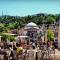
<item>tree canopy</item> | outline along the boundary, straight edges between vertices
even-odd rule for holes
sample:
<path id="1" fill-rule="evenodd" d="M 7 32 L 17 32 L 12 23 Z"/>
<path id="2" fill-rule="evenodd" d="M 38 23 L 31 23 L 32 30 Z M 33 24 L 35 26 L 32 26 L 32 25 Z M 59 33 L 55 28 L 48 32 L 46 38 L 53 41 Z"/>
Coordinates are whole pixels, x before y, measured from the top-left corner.
<path id="1" fill-rule="evenodd" d="M 48 40 L 53 41 L 54 39 L 54 35 L 53 31 L 49 28 L 47 32 L 47 36 Z"/>
<path id="2" fill-rule="evenodd" d="M 0 32 L 7 29 L 18 29 L 24 27 L 27 23 L 32 22 L 36 23 L 37 25 L 44 24 L 51 24 L 55 23 L 58 17 L 58 15 L 48 14 L 36 14 L 34 15 L 30 15 L 22 17 L 18 16 L 12 16 L 6 15 L 0 16 Z"/>

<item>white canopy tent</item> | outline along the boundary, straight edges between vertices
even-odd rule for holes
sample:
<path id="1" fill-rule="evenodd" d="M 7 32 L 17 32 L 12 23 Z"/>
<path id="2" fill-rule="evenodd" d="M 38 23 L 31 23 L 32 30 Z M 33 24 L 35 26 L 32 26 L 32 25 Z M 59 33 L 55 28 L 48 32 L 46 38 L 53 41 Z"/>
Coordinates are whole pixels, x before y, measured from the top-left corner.
<path id="1" fill-rule="evenodd" d="M 19 42 L 21 39 L 22 42 L 26 40 L 26 38 L 29 39 L 29 36 L 17 36 L 16 38 L 16 42 Z"/>
<path id="2" fill-rule="evenodd" d="M 24 38 L 28 38 L 30 36 L 18 36 L 16 37 Z"/>
<path id="3" fill-rule="evenodd" d="M 4 33 L 2 34 L 9 35 L 15 36 L 17 34 L 8 33 Z"/>

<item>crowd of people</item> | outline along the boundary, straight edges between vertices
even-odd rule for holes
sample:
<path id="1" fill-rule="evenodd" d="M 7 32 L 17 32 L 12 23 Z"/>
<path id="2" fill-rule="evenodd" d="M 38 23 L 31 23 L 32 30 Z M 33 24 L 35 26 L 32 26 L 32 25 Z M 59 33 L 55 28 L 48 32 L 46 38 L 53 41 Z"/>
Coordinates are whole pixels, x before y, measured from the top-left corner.
<path id="1" fill-rule="evenodd" d="M 27 41 L 27 43 L 22 44 L 21 42 L 19 43 L 14 42 L 16 41 L 11 42 L 7 42 L 3 41 L 0 42 L 0 55 L 4 55 L 4 60 L 18 60 L 18 55 L 21 54 L 23 53 L 21 52 L 27 53 L 27 50 L 30 49 L 36 49 L 38 46 L 40 50 L 42 46 L 43 47 L 47 48 L 45 47 L 49 48 L 49 49 L 54 47 L 54 41 L 51 46 L 51 43 L 48 39 L 47 43 L 43 42 L 38 42 L 40 43 L 35 42 L 31 42 Z M 25 45 L 25 46 L 24 47 L 24 45 Z"/>

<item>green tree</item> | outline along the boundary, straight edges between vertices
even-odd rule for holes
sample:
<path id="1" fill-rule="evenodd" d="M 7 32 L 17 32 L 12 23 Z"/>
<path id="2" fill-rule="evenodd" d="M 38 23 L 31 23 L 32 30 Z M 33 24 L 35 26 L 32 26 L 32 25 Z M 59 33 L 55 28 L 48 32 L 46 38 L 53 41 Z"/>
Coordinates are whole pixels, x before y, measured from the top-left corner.
<path id="1" fill-rule="evenodd" d="M 10 36 L 9 34 L 8 39 L 8 40 L 12 41 L 10 42 L 15 41 L 15 37 L 14 36 Z"/>
<path id="2" fill-rule="evenodd" d="M 54 35 L 53 31 L 49 28 L 47 32 L 47 36 L 48 40 L 53 41 L 54 39 Z"/>
<path id="3" fill-rule="evenodd" d="M 8 28 L 10 29 L 14 29 L 14 23 L 9 23 Z"/>
<path id="4" fill-rule="evenodd" d="M 5 30 L 4 24 L 0 23 L 0 31 L 1 33 L 4 29 Z"/>
<path id="5" fill-rule="evenodd" d="M 0 35 L 3 36 L 1 38 L 3 41 L 7 41 L 8 36 L 4 34 L 1 33 Z"/>
<path id="6" fill-rule="evenodd" d="M 45 17 L 44 16 L 41 16 L 37 17 L 36 23 L 39 25 L 44 23 L 45 21 Z"/>
<path id="7" fill-rule="evenodd" d="M 26 18 L 25 16 L 25 23 L 27 23 L 32 22 L 32 18 L 29 14 Z"/>
<path id="8" fill-rule="evenodd" d="M 46 21 L 47 24 L 52 24 L 56 21 L 55 20 L 53 17 L 49 16 L 47 16 Z"/>

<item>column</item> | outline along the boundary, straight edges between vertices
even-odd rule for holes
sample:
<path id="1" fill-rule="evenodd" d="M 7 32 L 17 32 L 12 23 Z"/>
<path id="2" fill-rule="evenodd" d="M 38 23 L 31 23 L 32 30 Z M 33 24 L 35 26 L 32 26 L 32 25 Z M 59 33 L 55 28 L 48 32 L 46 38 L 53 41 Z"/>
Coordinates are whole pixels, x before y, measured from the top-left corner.
<path id="1" fill-rule="evenodd" d="M 60 24 L 59 22 L 59 26 L 58 35 L 58 47 L 60 50 Z"/>
<path id="2" fill-rule="evenodd" d="M 1 35 L 0 37 L 0 43 L 1 41 Z"/>

